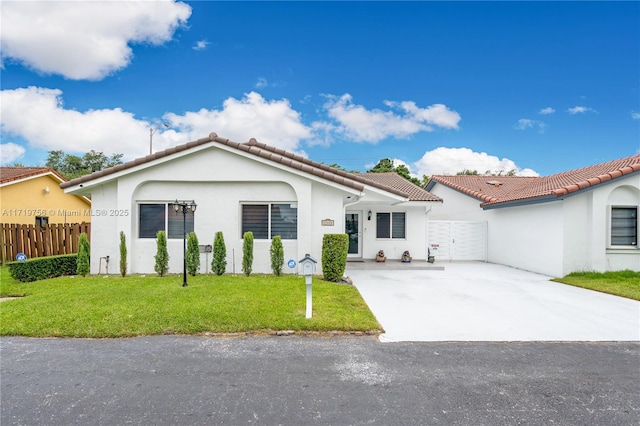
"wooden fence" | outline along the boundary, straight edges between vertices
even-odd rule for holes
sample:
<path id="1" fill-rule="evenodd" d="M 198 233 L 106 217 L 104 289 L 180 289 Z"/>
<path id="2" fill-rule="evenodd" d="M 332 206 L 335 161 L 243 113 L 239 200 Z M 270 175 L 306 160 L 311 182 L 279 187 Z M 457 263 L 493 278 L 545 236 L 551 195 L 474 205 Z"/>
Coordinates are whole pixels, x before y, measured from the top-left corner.
<path id="1" fill-rule="evenodd" d="M 91 224 L 86 222 L 70 224 L 51 224 L 41 227 L 33 225 L 15 224 L 0 224 L 0 260 L 4 263 L 16 260 L 16 256 L 20 253 L 25 254 L 28 259 L 47 256 L 76 253 L 78 249 L 78 239 L 80 234 L 84 232 L 90 239 L 90 232 Z"/>

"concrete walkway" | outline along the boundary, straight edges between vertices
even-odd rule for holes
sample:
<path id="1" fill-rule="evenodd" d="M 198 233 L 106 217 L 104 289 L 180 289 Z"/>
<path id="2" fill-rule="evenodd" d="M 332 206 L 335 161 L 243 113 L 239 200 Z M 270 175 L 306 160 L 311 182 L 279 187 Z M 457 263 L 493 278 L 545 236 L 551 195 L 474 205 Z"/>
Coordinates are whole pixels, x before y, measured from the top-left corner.
<path id="1" fill-rule="evenodd" d="M 347 273 L 386 332 L 379 339 L 386 342 L 411 341 L 640 341 L 640 302 L 549 281 L 550 277 L 499 265 L 480 262 L 441 262 L 434 265 L 445 269 L 424 269 L 416 267 L 386 269 L 374 264 L 372 268 L 365 268 L 366 264 L 347 264 Z"/>

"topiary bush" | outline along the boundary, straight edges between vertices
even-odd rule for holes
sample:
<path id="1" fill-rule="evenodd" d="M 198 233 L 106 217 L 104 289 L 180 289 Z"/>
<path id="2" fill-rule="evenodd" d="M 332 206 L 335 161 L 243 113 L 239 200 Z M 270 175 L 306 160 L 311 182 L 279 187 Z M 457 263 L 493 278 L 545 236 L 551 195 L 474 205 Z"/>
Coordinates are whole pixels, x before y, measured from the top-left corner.
<path id="1" fill-rule="evenodd" d="M 323 236 L 322 257 L 322 268 L 325 281 L 339 282 L 345 274 L 349 240 L 348 234 L 326 234 Z"/>
<path id="2" fill-rule="evenodd" d="M 223 232 L 219 231 L 215 235 L 213 247 L 213 256 L 211 266 L 213 272 L 217 275 L 223 275 L 226 271 L 227 262 L 226 257 L 226 246 L 224 241 Z"/>
<path id="3" fill-rule="evenodd" d="M 13 262 L 8 264 L 9 270 L 12 277 L 16 280 L 22 282 L 31 282 L 39 280 L 52 278 L 67 275 L 75 275 L 77 270 L 77 254 L 44 257 L 30 259 L 24 262 Z"/>
<path id="4" fill-rule="evenodd" d="M 271 266 L 273 273 L 277 276 L 281 275 L 284 263 L 284 252 L 281 237 L 277 235 L 273 237 L 270 249 Z"/>
<path id="5" fill-rule="evenodd" d="M 90 273 L 90 244 L 86 233 L 80 233 L 78 241 L 78 246 L 77 265 L 76 271 L 78 275 L 85 276 Z"/>
<path id="6" fill-rule="evenodd" d="M 169 256 L 167 248 L 167 240 L 165 231 L 157 231 L 157 252 L 155 256 L 155 263 L 154 270 L 162 277 L 168 272 L 169 268 Z"/>
<path id="7" fill-rule="evenodd" d="M 120 256 L 120 260 L 119 264 L 121 276 L 124 277 L 126 276 L 127 268 L 127 256 L 126 237 L 123 231 L 120 231 L 120 244 L 119 248 Z"/>
<path id="8" fill-rule="evenodd" d="M 243 249 L 242 270 L 246 276 L 250 275 L 252 271 L 253 257 L 253 240 L 254 242 L 253 233 L 250 231 L 244 233 L 243 238 Z"/>
<path id="9" fill-rule="evenodd" d="M 186 265 L 187 271 L 190 275 L 195 276 L 200 267 L 200 258 L 199 245 L 197 237 L 195 232 L 190 232 L 187 237 L 186 260 Z"/>

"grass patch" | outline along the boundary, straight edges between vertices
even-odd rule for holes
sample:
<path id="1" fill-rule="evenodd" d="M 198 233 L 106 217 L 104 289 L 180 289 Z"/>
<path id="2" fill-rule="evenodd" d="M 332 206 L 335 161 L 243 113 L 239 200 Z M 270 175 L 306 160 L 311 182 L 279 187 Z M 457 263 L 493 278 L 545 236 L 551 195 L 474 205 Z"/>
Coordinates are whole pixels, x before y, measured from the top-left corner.
<path id="1" fill-rule="evenodd" d="M 640 272 L 636 272 L 629 270 L 601 273 L 593 272 L 574 272 L 562 278 L 553 279 L 553 281 L 593 290 L 636 300 L 640 300 Z"/>
<path id="2" fill-rule="evenodd" d="M 112 276 L 64 277 L 27 283 L 15 282 L 1 266 L 0 271 L 0 296 L 27 296 L 0 303 L 0 335 L 75 337 L 121 337 L 172 333 L 179 334 L 250 332 L 267 332 L 275 330 L 314 331 L 380 331 L 380 326 L 355 287 L 313 279 L 313 318 L 305 319 L 305 277 L 289 275 L 279 277 L 255 275 L 249 277 L 204 275 L 189 278 L 189 287 L 181 287 L 182 277 L 174 275 L 160 278 L 156 276 Z"/>

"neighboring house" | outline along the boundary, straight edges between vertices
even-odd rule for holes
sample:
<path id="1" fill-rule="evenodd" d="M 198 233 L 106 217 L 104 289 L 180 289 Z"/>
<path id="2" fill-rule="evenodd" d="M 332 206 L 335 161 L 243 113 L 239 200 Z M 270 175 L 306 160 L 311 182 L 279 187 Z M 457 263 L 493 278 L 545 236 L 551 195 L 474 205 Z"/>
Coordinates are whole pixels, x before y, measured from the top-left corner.
<path id="1" fill-rule="evenodd" d="M 640 207 L 640 154 L 625 158 L 575 170 L 544 177 L 479 176 L 432 176 L 426 190 L 444 199 L 444 204 L 430 215 L 429 238 L 440 258 L 457 259 L 457 252 L 464 252 L 470 238 L 455 238 L 455 228 L 477 226 L 473 237 L 486 247 L 485 260 L 553 276 L 562 276 L 575 271 L 608 271 L 629 269 L 640 272 L 640 257 L 638 215 Z"/>
<path id="2" fill-rule="evenodd" d="M 91 201 L 83 196 L 67 194 L 59 187 L 61 183 L 68 182 L 65 178 L 53 169 L 44 167 L 0 167 L 0 222 L 7 224 L 16 224 L 39 225 L 63 223 L 78 223 L 91 221 Z"/>
<path id="3" fill-rule="evenodd" d="M 288 269 L 288 260 L 299 261 L 308 253 L 320 261 L 324 234 L 349 233 L 349 257 L 374 259 L 378 250 L 384 250 L 389 261 L 400 261 L 403 251 L 409 250 L 414 259 L 427 259 L 427 216 L 432 206 L 441 204 L 441 200 L 396 174 L 356 174 L 345 172 L 257 142 L 253 139 L 246 143 L 236 143 L 212 134 L 207 137 L 64 183 L 60 186 L 69 194 L 91 196 L 95 214 L 92 225 L 92 273 L 98 272 L 98 259 L 107 255 L 118 264 L 119 231 L 124 231 L 128 244 L 128 262 L 131 273 L 153 273 L 156 248 L 156 231 L 167 231 L 170 260 L 170 272 L 181 272 L 183 255 L 183 216 L 174 212 L 174 201 L 194 200 L 197 205 L 195 213 L 188 213 L 186 218 L 187 232 L 195 230 L 201 244 L 212 244 L 216 231 L 223 231 L 228 257 L 227 272 L 241 273 L 243 233 L 251 230 L 254 235 L 254 273 L 271 273 L 269 252 L 272 236 L 281 235 L 285 254 L 285 272 L 296 272 L 298 268 Z M 210 266 L 202 264 L 201 270 L 210 270 Z"/>

